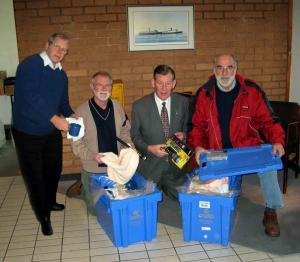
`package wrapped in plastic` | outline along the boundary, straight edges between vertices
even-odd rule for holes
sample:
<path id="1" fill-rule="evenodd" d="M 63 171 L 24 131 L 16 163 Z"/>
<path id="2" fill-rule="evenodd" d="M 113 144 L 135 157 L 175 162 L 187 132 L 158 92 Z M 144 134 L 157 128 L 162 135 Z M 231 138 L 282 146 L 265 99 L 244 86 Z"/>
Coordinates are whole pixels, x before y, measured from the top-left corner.
<path id="1" fill-rule="evenodd" d="M 106 174 L 95 175 L 90 177 L 90 190 L 95 204 L 103 194 L 109 195 L 110 199 L 116 200 L 120 200 L 148 194 L 155 192 L 156 185 L 153 181 L 145 180 L 140 174 L 136 174 L 124 185 L 116 183 L 109 178 Z"/>
<path id="2" fill-rule="evenodd" d="M 205 180 L 205 181 L 201 180 L 198 175 L 191 176 L 193 175 L 187 175 L 188 179 L 188 182 L 183 186 L 177 189 L 181 192 L 186 193 L 206 194 L 209 195 L 224 195 L 231 196 L 234 194 L 236 194 L 235 190 L 230 190 L 229 183 L 229 179 L 228 177 L 224 177 L 220 179 Z"/>
<path id="3" fill-rule="evenodd" d="M 228 177 L 225 177 L 220 179 L 206 180 L 204 181 L 200 180 L 198 176 L 193 176 L 187 189 L 187 193 L 191 192 L 208 193 L 216 193 L 223 194 L 228 193 L 229 189 L 228 188 Z"/>

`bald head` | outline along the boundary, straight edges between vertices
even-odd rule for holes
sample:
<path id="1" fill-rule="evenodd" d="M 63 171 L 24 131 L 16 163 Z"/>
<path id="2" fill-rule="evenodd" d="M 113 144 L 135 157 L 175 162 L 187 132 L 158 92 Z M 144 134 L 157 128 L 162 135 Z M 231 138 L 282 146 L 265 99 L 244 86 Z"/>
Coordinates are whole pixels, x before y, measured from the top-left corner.
<path id="1" fill-rule="evenodd" d="M 224 90 L 228 91 L 232 89 L 235 81 L 235 77 L 237 70 L 237 61 L 233 55 L 229 54 L 221 54 L 214 57 L 214 66 L 213 71 L 217 81 L 219 87 L 220 87 Z"/>

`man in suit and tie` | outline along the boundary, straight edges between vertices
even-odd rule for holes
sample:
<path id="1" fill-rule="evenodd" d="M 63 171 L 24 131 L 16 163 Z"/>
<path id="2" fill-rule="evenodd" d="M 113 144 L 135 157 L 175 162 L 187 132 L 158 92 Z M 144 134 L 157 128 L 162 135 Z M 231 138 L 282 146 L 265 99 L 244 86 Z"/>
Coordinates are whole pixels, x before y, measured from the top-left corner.
<path id="1" fill-rule="evenodd" d="M 174 70 L 169 65 L 158 65 L 153 72 L 153 78 L 151 82 L 154 89 L 154 92 L 140 99 L 133 104 L 131 123 L 132 121 L 131 134 L 132 140 L 136 148 L 147 157 L 145 161 L 140 161 L 138 171 L 146 178 L 154 181 L 161 190 L 172 199 L 178 200 L 178 193 L 176 188 L 184 183 L 185 179 L 185 168 L 180 169 L 168 159 L 168 154 L 164 151 L 165 143 L 168 137 L 174 134 L 181 140 L 186 139 L 187 126 L 189 111 L 188 101 L 186 97 L 172 92 L 176 85 L 176 79 Z"/>

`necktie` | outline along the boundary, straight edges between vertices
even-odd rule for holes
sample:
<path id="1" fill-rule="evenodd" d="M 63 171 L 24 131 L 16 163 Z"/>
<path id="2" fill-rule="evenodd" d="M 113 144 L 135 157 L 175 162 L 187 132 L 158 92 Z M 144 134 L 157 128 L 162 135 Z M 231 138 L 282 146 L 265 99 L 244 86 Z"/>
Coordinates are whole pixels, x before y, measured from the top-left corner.
<path id="1" fill-rule="evenodd" d="M 166 102 L 164 102 L 162 103 L 161 116 L 161 120 L 163 128 L 164 135 L 166 139 L 168 138 L 169 134 L 169 123 L 168 112 L 166 106 Z"/>

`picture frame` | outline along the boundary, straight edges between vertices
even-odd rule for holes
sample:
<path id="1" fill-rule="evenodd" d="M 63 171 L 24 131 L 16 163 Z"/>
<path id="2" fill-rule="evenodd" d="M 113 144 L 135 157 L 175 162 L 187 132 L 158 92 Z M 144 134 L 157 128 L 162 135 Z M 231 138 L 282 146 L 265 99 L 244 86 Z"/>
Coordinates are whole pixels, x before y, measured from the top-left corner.
<path id="1" fill-rule="evenodd" d="M 128 47 L 129 51 L 161 50 L 184 49 L 194 49 L 194 5 L 172 5 L 170 6 L 128 6 L 127 14 L 128 20 Z"/>

